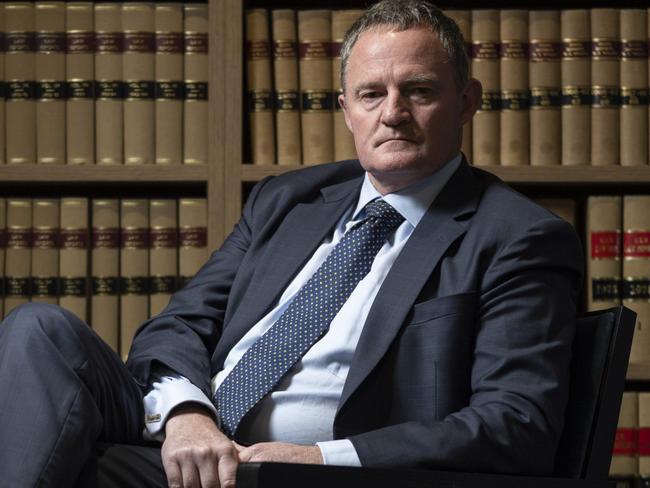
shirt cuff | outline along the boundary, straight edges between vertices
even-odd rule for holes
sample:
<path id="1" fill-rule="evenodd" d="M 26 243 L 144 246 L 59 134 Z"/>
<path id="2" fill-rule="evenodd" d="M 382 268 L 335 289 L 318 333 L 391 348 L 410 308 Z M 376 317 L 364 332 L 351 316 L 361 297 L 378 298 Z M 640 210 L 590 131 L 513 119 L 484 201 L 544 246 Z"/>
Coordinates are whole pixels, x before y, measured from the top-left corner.
<path id="1" fill-rule="evenodd" d="M 151 390 L 144 398 L 145 427 L 143 431 L 143 439 L 163 442 L 165 438 L 164 426 L 171 411 L 178 406 L 190 402 L 201 404 L 209 409 L 217 420 L 217 412 L 215 407 L 201 390 L 184 377 L 180 376 L 160 376 L 151 383 Z"/>
<path id="2" fill-rule="evenodd" d="M 318 442 L 315 444 L 320 448 L 323 459 L 325 465 L 353 466 L 360 467 L 361 463 L 355 448 L 350 440 L 345 439 L 344 439 L 330 441 Z"/>

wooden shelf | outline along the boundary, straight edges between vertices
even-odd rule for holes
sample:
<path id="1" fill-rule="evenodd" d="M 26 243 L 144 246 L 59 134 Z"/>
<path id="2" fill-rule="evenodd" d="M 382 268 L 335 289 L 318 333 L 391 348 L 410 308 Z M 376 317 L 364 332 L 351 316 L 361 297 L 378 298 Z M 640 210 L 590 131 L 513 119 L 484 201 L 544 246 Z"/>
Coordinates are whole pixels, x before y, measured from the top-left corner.
<path id="1" fill-rule="evenodd" d="M 626 378 L 629 381 L 650 381 L 650 362 L 644 363 L 635 363 L 629 362 L 628 367 Z"/>

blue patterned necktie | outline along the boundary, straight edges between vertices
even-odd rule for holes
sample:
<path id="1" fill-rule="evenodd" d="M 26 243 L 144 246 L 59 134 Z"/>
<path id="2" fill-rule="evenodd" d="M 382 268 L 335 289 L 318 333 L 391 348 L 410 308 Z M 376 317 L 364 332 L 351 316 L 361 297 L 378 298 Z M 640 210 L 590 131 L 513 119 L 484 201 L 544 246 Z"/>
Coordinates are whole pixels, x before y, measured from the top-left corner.
<path id="1" fill-rule="evenodd" d="M 366 218 L 348 230 L 323 263 L 297 294 L 281 316 L 246 352 L 216 391 L 213 399 L 219 415 L 222 431 L 232 438 L 241 420 L 252 407 L 278 384 L 282 378 L 292 367 L 328 329 L 331 322 L 357 285 L 368 273 L 376 255 L 388 237 L 405 219 L 389 204 L 382 200 L 375 200 L 366 206 Z"/>

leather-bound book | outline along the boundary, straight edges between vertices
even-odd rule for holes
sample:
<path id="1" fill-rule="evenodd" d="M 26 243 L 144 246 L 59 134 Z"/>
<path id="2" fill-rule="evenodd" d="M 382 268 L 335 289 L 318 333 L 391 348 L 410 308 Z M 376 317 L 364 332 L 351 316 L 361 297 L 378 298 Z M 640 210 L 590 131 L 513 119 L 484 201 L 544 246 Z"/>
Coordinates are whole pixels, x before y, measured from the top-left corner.
<path id="1" fill-rule="evenodd" d="M 87 305 L 88 299 L 88 251 L 89 247 L 88 202 L 87 198 L 62 198 L 60 205 L 60 225 L 59 284 L 59 304 L 72 312 L 84 321 L 88 321 Z"/>
<path id="2" fill-rule="evenodd" d="M 96 156 L 96 164 L 123 164 L 123 120 L 124 86 L 122 74 L 122 54 L 123 44 L 121 3 L 114 2 L 94 3 L 95 49 L 95 98 Z"/>
<path id="3" fill-rule="evenodd" d="M 472 130 L 473 141 L 472 146 L 473 151 L 472 162 L 476 165 L 500 165 L 500 54 L 499 50 L 500 30 L 500 14 L 498 10 L 472 10 L 472 37 L 471 68 L 472 76 L 480 81 L 483 87 L 482 101 L 479 109 L 473 119 Z"/>
<path id="4" fill-rule="evenodd" d="M 620 126 L 619 122 L 621 97 L 620 82 L 620 55 L 621 51 L 620 36 L 620 17 L 618 9 L 605 8 L 591 9 L 592 58 L 591 67 L 592 99 L 591 122 L 591 162 L 593 166 L 614 165 L 619 164 L 620 136 L 619 132 Z"/>
<path id="5" fill-rule="evenodd" d="M 0 298 L 0 317 L 4 317 L 4 299 L 5 291 L 4 293 L 5 283 L 5 257 L 7 242 L 6 215 L 6 199 L 0 197 Z"/>
<path id="6" fill-rule="evenodd" d="M 334 97 L 332 89 L 332 63 L 330 54 L 331 28 L 331 10 L 303 10 L 298 12 L 299 68 L 301 95 L 301 115 L 303 164 L 310 165 L 331 162 L 334 158 L 333 135 L 333 119 Z"/>
<path id="7" fill-rule="evenodd" d="M 149 267 L 150 281 L 149 316 L 157 315 L 166 307 L 172 294 L 176 290 L 178 270 L 178 236 L 177 213 L 177 199 L 151 199 L 149 211 L 150 223 L 150 236 Z"/>
<path id="8" fill-rule="evenodd" d="M 35 5 L 35 45 L 36 49 L 35 63 L 36 133 L 36 159 L 39 164 L 65 164 L 66 138 L 65 128 L 66 112 L 66 99 L 65 81 L 66 77 L 65 8 L 63 1 L 37 1 Z"/>
<path id="9" fill-rule="evenodd" d="M 29 302 L 30 294 L 31 259 L 32 231 L 32 199 L 11 198 L 6 200 L 6 243 L 5 260 L 4 313 L 5 318 L 17 305 Z"/>
<path id="10" fill-rule="evenodd" d="M 123 60 L 123 74 L 125 85 L 124 118 L 124 142 L 125 164 L 130 165 L 153 164 L 155 157 L 155 103 L 154 99 L 155 91 L 155 11 L 153 2 L 130 2 L 122 4 L 122 25 L 124 37 Z"/>
<path id="11" fill-rule="evenodd" d="M 208 6 L 204 3 L 189 3 L 184 6 L 185 51 L 184 64 L 185 84 L 183 162 L 187 164 L 206 164 L 208 157 L 208 33 Z"/>
<path id="12" fill-rule="evenodd" d="M 72 165 L 87 164 L 95 164 L 95 150 L 94 77 L 94 11 L 92 2 L 67 2 L 66 8 L 67 55 L 66 60 L 67 86 L 66 121 L 67 157 L 67 163 Z"/>
<path id="13" fill-rule="evenodd" d="M 638 417 L 639 421 L 638 426 L 638 473 L 642 480 L 641 486 L 648 486 L 648 481 L 650 478 L 650 393 L 646 392 L 638 392 Z"/>
<path id="14" fill-rule="evenodd" d="M 628 481 L 636 476 L 638 472 L 638 458 L 637 454 L 638 446 L 638 427 L 639 423 L 638 412 L 639 408 L 638 401 L 638 392 L 626 391 L 623 394 L 619 415 L 614 446 L 612 456 L 609 473 L 611 478 L 624 482 Z"/>
<path id="15" fill-rule="evenodd" d="M 194 276 L 199 269 L 207 261 L 207 200 L 203 198 L 183 198 L 179 200 L 179 288 L 184 287 Z"/>
<path id="16" fill-rule="evenodd" d="M 58 296 L 59 252 L 58 246 L 59 242 L 59 199 L 33 199 L 33 223 L 31 263 L 31 302 L 58 304 Z"/>
<path id="17" fill-rule="evenodd" d="M 183 102 L 184 98 L 183 81 L 183 58 L 184 54 L 183 37 L 183 3 L 156 3 L 155 10 L 155 41 L 156 49 L 155 60 L 156 94 L 155 109 L 155 158 L 156 164 L 182 164 L 183 120 Z"/>
<path id="18" fill-rule="evenodd" d="M 571 9 L 561 11 L 562 58 L 561 65 L 562 93 L 562 154 L 561 159 L 563 165 L 590 165 L 590 132 L 591 100 L 590 87 L 591 83 L 590 62 L 591 52 L 590 19 L 590 11 L 586 9 Z"/>
<path id="19" fill-rule="evenodd" d="M 91 286 L 91 317 L 89 323 L 102 339 L 115 351 L 119 352 L 119 260 L 120 234 L 119 199 L 93 199 L 92 204 L 92 215 Z"/>
<path id="20" fill-rule="evenodd" d="M 576 200 L 572 198 L 536 198 L 535 202 L 544 207 L 572 225 L 576 228 Z"/>

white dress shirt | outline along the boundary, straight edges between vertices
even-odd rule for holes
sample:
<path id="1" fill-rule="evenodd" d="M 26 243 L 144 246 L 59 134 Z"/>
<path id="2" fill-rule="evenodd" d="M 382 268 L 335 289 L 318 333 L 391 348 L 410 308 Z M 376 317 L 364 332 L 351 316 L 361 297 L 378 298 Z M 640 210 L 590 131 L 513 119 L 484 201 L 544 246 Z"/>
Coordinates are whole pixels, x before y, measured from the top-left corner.
<path id="1" fill-rule="evenodd" d="M 244 444 L 273 441 L 319 446 L 326 464 L 360 466 L 360 461 L 351 442 L 346 439 L 332 441 L 332 428 L 339 401 L 357 343 L 373 301 L 392 265 L 420 220 L 461 162 L 460 154 L 430 176 L 400 191 L 383 196 L 405 219 L 379 251 L 368 274 L 361 280 L 332 321 L 328 330 L 305 354 L 270 393 L 266 395 L 242 421 L 237 431 L 237 440 Z M 212 379 L 212 395 L 243 355 L 278 319 L 301 288 L 310 278 L 349 229 L 365 217 L 365 205 L 380 196 L 366 173 L 356 206 L 345 213 L 334 229 L 333 234 L 323 241 L 310 259 L 285 290 L 276 306 L 247 332 L 228 354 L 222 369 Z M 216 410 L 211 400 L 185 378 L 160 368 L 154 373 L 150 392 L 144 397 L 145 419 L 145 438 L 163 441 L 164 437 L 164 424 L 171 410 L 182 403 L 195 402 L 202 404 L 216 414 Z"/>

